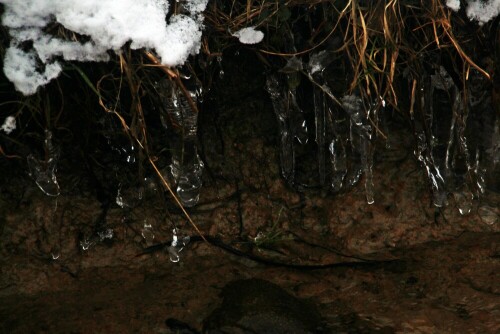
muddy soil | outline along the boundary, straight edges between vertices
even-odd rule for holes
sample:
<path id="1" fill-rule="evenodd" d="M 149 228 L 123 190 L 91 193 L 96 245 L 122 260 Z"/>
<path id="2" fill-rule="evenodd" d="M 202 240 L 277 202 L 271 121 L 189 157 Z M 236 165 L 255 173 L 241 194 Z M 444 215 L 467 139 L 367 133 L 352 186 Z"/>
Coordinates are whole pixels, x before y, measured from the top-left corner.
<path id="1" fill-rule="evenodd" d="M 433 208 L 425 173 L 412 154 L 412 142 L 407 129 L 395 120 L 388 145 L 382 145 L 374 166 L 375 204 L 366 204 L 363 182 L 347 192 L 335 195 L 316 189 L 294 189 L 280 177 L 278 142 L 275 118 L 258 73 L 243 72 L 244 65 L 225 69 L 227 81 L 213 108 L 205 112 L 199 130 L 206 170 L 199 204 L 187 211 L 209 242 L 200 238 L 166 194 L 154 187 L 136 206 L 125 210 L 113 203 L 106 211 L 82 164 L 62 159 L 58 174 L 62 194 L 56 198 L 45 196 L 26 174 L 25 164 L 14 161 L 2 161 L 0 208 L 0 333 L 200 333 L 212 313 L 223 305 L 221 292 L 226 285 L 235 280 L 257 278 L 276 284 L 289 294 L 318 309 L 325 333 L 500 333 L 500 253 L 499 194 L 490 189 L 467 216 L 460 215 L 451 197 L 445 209 Z M 191 235 L 191 240 L 180 253 L 180 262 L 174 263 L 165 247 L 147 247 L 172 240 L 173 225 L 179 228 L 179 237 Z M 231 80 L 248 82 L 244 93 L 237 91 Z M 241 310 L 245 307 L 236 300 L 232 306 Z M 491 210 L 487 220 L 479 212 Z M 110 232 L 109 238 L 99 233 Z"/>

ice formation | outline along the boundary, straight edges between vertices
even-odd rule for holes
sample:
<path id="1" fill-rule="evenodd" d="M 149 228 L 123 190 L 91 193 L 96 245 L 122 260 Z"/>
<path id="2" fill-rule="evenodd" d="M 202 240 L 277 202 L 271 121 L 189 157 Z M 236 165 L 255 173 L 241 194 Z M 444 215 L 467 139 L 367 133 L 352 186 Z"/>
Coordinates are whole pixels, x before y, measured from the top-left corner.
<path id="1" fill-rule="evenodd" d="M 44 159 L 38 159 L 34 154 L 30 154 L 27 158 L 30 176 L 34 179 L 39 188 L 48 196 L 59 196 L 60 190 L 56 175 L 57 165 L 60 154 L 59 146 L 54 145 L 52 137 L 53 135 L 51 131 L 45 129 L 45 138 L 44 145 L 45 155 Z"/>
<path id="2" fill-rule="evenodd" d="M 176 187 L 176 192 L 181 203 L 186 207 L 191 207 L 197 204 L 202 186 L 202 175 L 204 168 L 204 164 L 198 153 L 199 150 L 197 137 L 198 123 L 198 112 L 192 109 L 187 98 L 180 90 L 178 86 L 174 85 L 167 79 L 163 79 L 158 83 L 156 88 L 160 92 L 161 104 L 160 115 L 162 123 L 167 131 L 171 131 L 172 138 L 170 139 L 171 151 L 171 162 L 168 167 L 167 176 Z M 193 76 L 184 78 L 184 83 L 191 99 L 195 104 L 201 94 L 201 85 Z"/>
<path id="3" fill-rule="evenodd" d="M 0 0 L 5 5 L 5 11 L 2 17 L 2 25 L 7 27 L 12 38 L 10 46 L 6 51 L 4 62 L 4 71 L 8 79 L 13 82 L 17 90 L 26 95 L 34 94 L 38 87 L 45 85 L 60 74 L 62 67 L 59 59 L 83 61 L 105 61 L 109 59 L 108 50 L 118 52 L 122 46 L 129 42 L 132 49 L 155 49 L 163 64 L 172 66 L 184 63 L 189 55 L 199 53 L 202 31 L 202 13 L 206 7 L 208 0 L 187 0 L 182 3 L 186 13 L 172 15 L 167 23 L 166 18 L 169 8 L 167 0 L 88 0 L 84 1 L 72 0 L 60 1 L 38 0 Z M 63 40 L 46 32 L 52 23 L 58 23 L 70 31 L 86 37 L 89 41 L 82 43 L 75 41 Z"/>

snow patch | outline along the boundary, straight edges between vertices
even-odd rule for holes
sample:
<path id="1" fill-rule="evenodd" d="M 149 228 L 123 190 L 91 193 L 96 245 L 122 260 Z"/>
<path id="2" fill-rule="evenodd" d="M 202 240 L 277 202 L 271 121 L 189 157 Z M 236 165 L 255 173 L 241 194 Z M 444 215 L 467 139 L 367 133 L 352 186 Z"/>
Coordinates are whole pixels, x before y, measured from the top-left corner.
<path id="1" fill-rule="evenodd" d="M 487 1 L 475 0 L 469 0 L 466 12 L 469 19 L 478 21 L 480 25 L 488 22 L 500 14 L 500 0 L 491 0 Z"/>
<path id="2" fill-rule="evenodd" d="M 456 12 L 457 11 L 460 9 L 460 0 L 446 0 L 446 5 L 451 9 Z"/>
<path id="3" fill-rule="evenodd" d="M 469 19 L 472 20 L 478 21 L 479 25 L 481 25 L 488 22 L 500 14 L 500 0 L 467 0 L 467 4 L 466 13 Z M 446 0 L 446 5 L 454 11 L 458 11 L 461 7 L 460 0 Z"/>
<path id="4" fill-rule="evenodd" d="M 6 133 L 9 134 L 14 130 L 16 129 L 16 121 L 14 116 L 8 116 L 5 120 L 3 124 L 0 128 L 2 130 Z"/>
<path id="5" fill-rule="evenodd" d="M 186 0 L 183 5 L 188 13 L 172 15 L 169 22 L 165 21 L 170 8 L 167 0 L 67 0 L 63 1 L 43 0 L 0 0 L 5 6 L 5 11 L 2 17 L 2 24 L 8 28 L 12 39 L 4 60 L 4 73 L 15 85 L 16 89 L 27 95 L 35 93 L 38 87 L 42 86 L 58 76 L 61 71 L 61 66 L 57 57 L 70 61 L 109 61 L 109 50 L 117 52 L 129 41 L 132 49 L 139 49 L 143 48 L 155 50 L 164 65 L 174 66 L 183 64 L 191 54 L 197 54 L 200 48 L 203 23 L 203 13 L 209 0 Z M 67 29 L 89 38 L 89 42 L 67 41 L 48 34 L 44 30 L 48 24 L 59 23 Z M 25 41 L 33 47 L 27 49 Z"/>
<path id="6" fill-rule="evenodd" d="M 262 41 L 264 37 L 264 33 L 255 29 L 254 27 L 248 27 L 240 30 L 232 34 L 235 38 L 236 36 L 242 44 L 256 44 Z"/>

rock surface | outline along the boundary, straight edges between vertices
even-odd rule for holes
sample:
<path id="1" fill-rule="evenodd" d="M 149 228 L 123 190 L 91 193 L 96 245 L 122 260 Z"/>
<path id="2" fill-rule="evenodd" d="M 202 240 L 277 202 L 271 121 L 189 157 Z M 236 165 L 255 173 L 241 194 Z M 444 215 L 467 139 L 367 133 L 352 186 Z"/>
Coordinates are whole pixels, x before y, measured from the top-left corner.
<path id="1" fill-rule="evenodd" d="M 222 293 L 223 300 L 222 305 L 209 316 L 205 322 L 203 331 L 208 334 L 239 333 L 265 333 L 269 334 L 290 333 L 323 333 L 321 318 L 314 305 L 297 299 L 276 285 L 260 279 L 243 280 L 233 281 L 223 288 Z"/>

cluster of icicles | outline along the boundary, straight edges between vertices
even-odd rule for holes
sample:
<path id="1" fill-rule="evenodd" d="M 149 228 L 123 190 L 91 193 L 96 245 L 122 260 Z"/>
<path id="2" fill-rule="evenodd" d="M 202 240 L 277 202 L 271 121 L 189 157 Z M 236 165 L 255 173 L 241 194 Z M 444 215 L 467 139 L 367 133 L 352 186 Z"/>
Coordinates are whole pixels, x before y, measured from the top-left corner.
<path id="1" fill-rule="evenodd" d="M 311 55 L 307 64 L 296 57 L 291 58 L 281 71 L 267 76 L 266 85 L 279 126 L 279 147 L 282 176 L 292 185 L 296 185 L 296 151 L 299 145 L 307 145 L 310 129 L 305 112 L 297 101 L 297 87 L 292 84 L 294 75 L 305 75 L 312 84 L 313 90 L 314 130 L 316 144 L 318 180 L 320 186 L 335 193 L 354 187 L 363 175 L 367 203 L 372 204 L 375 200 L 373 177 L 373 166 L 377 133 L 376 128 L 386 103 L 381 97 L 367 104 L 356 92 L 336 99 L 326 73 L 335 58 L 326 50 Z M 460 213 L 464 215 L 471 212 L 474 201 L 486 191 L 485 179 L 489 167 L 494 174 L 500 160 L 500 130 L 489 92 L 481 91 L 483 79 L 479 73 L 471 70 L 468 88 L 465 93 L 459 89 L 446 70 L 441 66 L 419 78 L 420 86 L 416 90 L 416 107 L 423 111 L 419 118 L 414 112 L 410 114 L 416 141 L 414 153 L 424 168 L 432 190 L 434 206 L 439 207 L 446 205 L 451 194 Z M 200 194 L 204 165 L 198 153 L 197 125 L 198 113 L 192 109 L 183 91 L 171 81 L 165 79 L 156 84 L 161 103 L 160 118 L 163 125 L 170 134 L 171 161 L 162 174 L 174 188 L 181 203 L 187 208 L 197 204 Z M 32 155 L 27 157 L 30 174 L 42 191 L 48 196 L 59 196 L 60 190 L 56 175 L 59 150 L 53 143 L 51 131 L 45 130 L 45 156 L 42 160 Z M 116 204 L 123 208 L 135 207 L 142 199 L 145 191 L 155 183 L 150 177 L 137 181 L 125 181 L 117 187 Z M 119 152 L 127 164 L 137 164 L 136 147 L 130 143 L 120 143 L 111 135 L 108 139 L 111 148 Z M 498 215 L 494 204 L 482 203 L 477 209 L 483 221 L 493 225 L 498 219 Z M 200 102 L 201 86 L 198 81 L 185 76 L 184 81 L 192 102 Z M 103 230 L 100 234 L 82 241 L 82 249 L 87 250 L 91 245 L 113 237 L 113 230 Z M 174 262 L 179 260 L 176 249 L 180 251 L 185 243 L 178 243 L 177 229 L 174 228 L 173 241 L 169 251 Z M 142 234 L 148 244 L 155 238 L 151 226 L 145 219 Z"/>
<path id="2" fill-rule="evenodd" d="M 373 165 L 377 135 L 376 126 L 383 117 L 385 102 L 381 97 L 367 103 L 356 93 L 337 98 L 330 86 L 331 78 L 326 77 L 335 58 L 327 49 L 311 55 L 307 64 L 296 57 L 291 58 L 280 72 L 268 76 L 266 84 L 279 125 L 281 171 L 284 178 L 291 184 L 295 184 L 297 146 L 307 144 L 309 127 L 304 111 L 297 102 L 297 89 L 293 75 L 303 74 L 311 81 L 313 88 L 314 131 L 317 150 L 317 167 L 320 186 L 336 193 L 356 185 L 363 174 L 367 204 L 374 203 Z M 451 195 L 461 215 L 469 214 L 473 207 L 473 201 L 486 192 L 485 178 L 488 168 L 497 169 L 500 158 L 499 128 L 491 98 L 491 93 L 480 89 L 485 86 L 484 79 L 478 71 L 470 70 L 469 86 L 463 93 L 443 66 L 433 68 L 433 73 L 424 73 L 420 79 L 422 85 L 416 89 L 417 105 L 421 112 L 420 118 L 410 113 L 416 143 L 414 153 L 424 168 L 432 190 L 434 207 L 446 206 Z M 492 224 L 498 219 L 494 206 L 484 204 L 477 209 L 484 222 Z"/>

